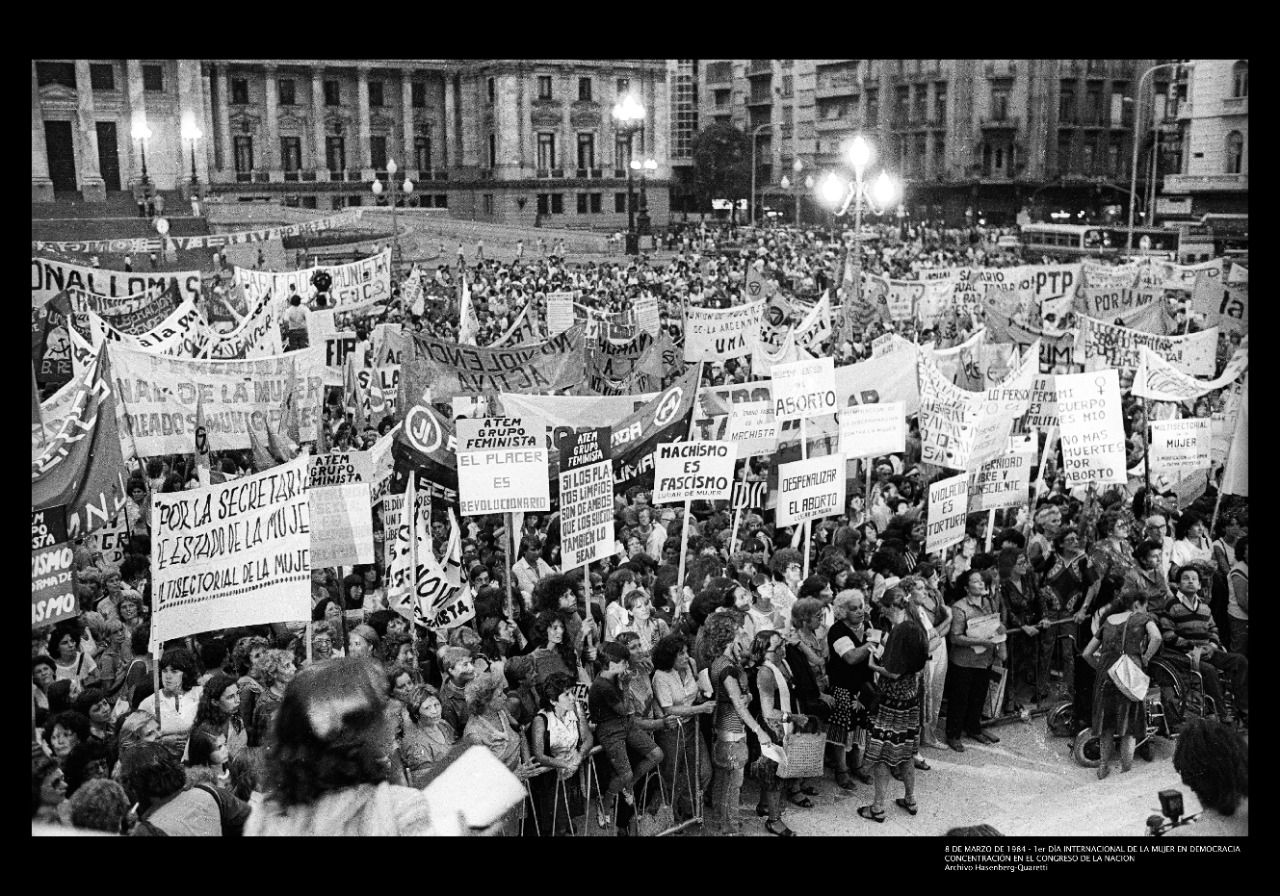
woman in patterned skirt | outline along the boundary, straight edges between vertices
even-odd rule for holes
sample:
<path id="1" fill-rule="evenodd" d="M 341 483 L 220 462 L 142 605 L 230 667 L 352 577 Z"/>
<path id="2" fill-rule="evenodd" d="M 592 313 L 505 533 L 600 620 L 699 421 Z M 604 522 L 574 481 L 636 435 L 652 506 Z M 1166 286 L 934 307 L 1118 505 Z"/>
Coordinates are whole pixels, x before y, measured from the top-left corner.
<path id="1" fill-rule="evenodd" d="M 892 769 L 900 769 L 906 795 L 894 802 L 913 816 L 919 810 L 914 797 L 915 771 L 913 758 L 917 750 L 920 730 L 920 674 L 929 658 L 928 635 L 918 618 L 909 613 L 909 600 L 900 588 L 891 588 L 884 594 L 881 609 L 892 625 L 883 653 L 883 664 L 874 655 L 869 661 L 870 669 L 879 674 L 881 693 L 879 703 L 871 715 L 864 761 L 871 764 L 874 783 L 874 803 L 858 808 L 858 814 L 866 819 L 882 823 L 885 819 L 884 802 Z"/>
<path id="2" fill-rule="evenodd" d="M 854 749 L 857 730 L 865 725 L 865 714 L 857 700 L 859 694 L 870 682 L 872 673 L 868 665 L 871 650 L 866 638 L 866 606 L 864 594 L 854 588 L 840 592 L 832 605 L 836 621 L 827 632 L 828 652 L 827 669 L 835 704 L 830 716 L 827 739 L 835 760 L 837 785 L 846 790 L 853 790 L 855 786 L 850 769 L 867 783 L 863 773 L 856 771 L 859 764 L 856 757 L 851 764 L 848 754 Z"/>

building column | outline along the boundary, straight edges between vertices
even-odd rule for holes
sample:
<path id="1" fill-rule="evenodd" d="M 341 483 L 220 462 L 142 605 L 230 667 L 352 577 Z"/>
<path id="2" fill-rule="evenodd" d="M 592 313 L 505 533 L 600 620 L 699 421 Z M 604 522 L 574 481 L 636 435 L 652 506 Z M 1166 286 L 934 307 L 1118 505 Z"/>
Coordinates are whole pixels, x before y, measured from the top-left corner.
<path id="1" fill-rule="evenodd" d="M 89 63 L 88 60 L 75 60 L 77 92 L 77 115 L 76 128 L 79 134 L 78 145 L 78 179 L 82 196 L 86 202 L 105 202 L 105 184 L 100 171 L 95 113 Z"/>
<path id="2" fill-rule="evenodd" d="M 576 84 L 574 75 L 570 73 L 565 73 L 561 75 L 562 93 L 562 117 L 560 131 L 560 138 L 562 147 L 558 160 L 560 168 L 565 169 L 569 176 L 576 174 L 577 158 L 576 137 L 571 118 L 571 107 L 576 98 Z"/>
<path id="3" fill-rule="evenodd" d="M 649 142 L 650 150 L 649 156 L 656 160 L 658 167 L 654 179 L 666 180 L 671 177 L 669 136 L 670 128 L 669 101 L 665 73 L 656 73 L 650 72 L 649 77 L 652 88 L 652 111 L 650 115 L 652 126 L 652 137 Z M 780 154 L 783 140 L 779 139 L 771 141 L 774 148 L 775 158 Z M 775 162 L 774 171 L 778 173 L 778 167 Z M 792 144 L 793 148 L 796 144 L 793 136 Z M 794 172 L 790 172 L 788 176 L 794 176 Z"/>
<path id="4" fill-rule="evenodd" d="M 414 109 L 412 103 L 412 85 L 413 71 L 409 69 L 401 69 L 402 138 L 401 151 L 401 160 L 404 170 L 417 170 L 417 160 L 414 148 L 415 129 L 414 120 Z"/>
<path id="5" fill-rule="evenodd" d="M 53 186 L 49 174 L 44 125 L 34 58 L 31 63 L 31 153 L 32 175 L 32 202 L 52 202 L 54 198 Z"/>
<path id="6" fill-rule="evenodd" d="M 601 69 L 599 88 L 596 94 L 601 111 L 600 117 L 599 142 L 596 153 L 596 164 L 605 177 L 612 177 L 615 135 L 612 114 L 613 103 L 607 98 L 613 96 L 615 85 L 615 80 L 611 69 Z"/>
<path id="7" fill-rule="evenodd" d="M 191 120 L 202 132 L 202 137 L 193 145 L 178 132 L 179 157 L 180 163 L 178 170 L 183 173 L 177 179 L 190 195 L 192 161 L 194 156 L 197 182 L 204 184 L 208 182 L 207 164 L 202 164 L 207 156 L 200 145 L 212 140 L 212 135 L 204 128 L 200 127 L 203 116 L 203 104 L 199 95 L 200 77 L 199 60 L 178 60 L 179 123 L 189 116 Z"/>
<path id="8" fill-rule="evenodd" d="M 262 157 L 265 162 L 264 168 L 269 171 L 275 171 L 282 168 L 280 157 L 280 146 L 278 126 L 278 84 L 276 78 L 277 66 L 268 63 L 264 68 L 265 106 L 265 121 L 266 147 Z"/>
<path id="9" fill-rule="evenodd" d="M 205 134 L 204 151 L 201 155 L 205 182 L 211 183 L 211 173 L 218 168 L 221 149 L 218 138 L 217 125 L 213 110 L 212 101 L 213 77 L 212 70 L 201 64 L 199 75 L 199 86 L 201 109 L 200 125 Z"/>
<path id="10" fill-rule="evenodd" d="M 362 177 L 367 179 L 373 175 L 363 174 L 363 170 L 372 170 L 370 109 L 368 91 L 368 78 L 371 68 L 363 65 L 357 67 L 357 105 L 359 149 L 358 166 L 362 171 Z"/>
<path id="11" fill-rule="evenodd" d="M 313 151 L 311 169 L 317 171 L 323 169 L 327 170 L 325 112 L 323 92 L 323 70 L 315 67 L 312 71 L 311 85 L 312 113 Z"/>
<path id="12" fill-rule="evenodd" d="M 234 170 L 234 161 L 229 116 L 230 73 L 226 65 L 214 65 L 211 77 L 217 84 L 216 123 L 217 134 L 216 139 L 221 157 L 219 164 L 220 171 L 228 172 Z"/>
<path id="13" fill-rule="evenodd" d="M 458 136 L 456 126 L 457 100 L 454 79 L 452 74 L 448 70 L 441 72 L 444 87 L 444 111 L 443 122 L 441 130 L 442 155 L 441 164 L 447 171 L 449 167 L 457 167 L 460 163 L 460 152 L 456 150 Z"/>
<path id="14" fill-rule="evenodd" d="M 126 61 L 127 96 L 131 114 L 129 125 L 129 131 L 126 136 L 130 143 L 131 149 L 129 156 L 132 161 L 131 170 L 132 180 L 140 181 L 142 168 L 141 159 L 141 151 L 142 141 L 133 139 L 132 130 L 135 124 L 146 122 L 147 118 L 141 64 L 139 60 L 131 59 Z M 153 176 L 150 180 L 155 183 Z"/>

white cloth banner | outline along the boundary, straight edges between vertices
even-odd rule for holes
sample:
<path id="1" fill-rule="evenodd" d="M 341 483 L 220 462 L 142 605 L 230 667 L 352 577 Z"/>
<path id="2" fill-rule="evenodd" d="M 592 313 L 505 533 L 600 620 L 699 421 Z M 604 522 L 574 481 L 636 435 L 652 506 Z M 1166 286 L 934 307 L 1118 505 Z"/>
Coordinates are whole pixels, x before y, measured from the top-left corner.
<path id="1" fill-rule="evenodd" d="M 571 328 L 575 321 L 572 292 L 549 292 L 546 297 L 546 321 L 549 339 Z"/>
<path id="2" fill-rule="evenodd" d="M 234 283 L 244 289 L 247 301 L 253 303 L 269 292 L 278 306 L 278 310 L 283 311 L 292 287 L 305 299 L 312 293 L 311 279 L 317 271 L 324 270 L 333 278 L 329 292 L 329 307 L 339 312 L 352 310 L 390 299 L 391 290 L 390 249 L 373 256 L 346 264 L 279 272 L 275 271 L 261 271 L 236 267 Z"/>
<path id="3" fill-rule="evenodd" d="M 262 473 L 205 488 L 151 495 L 153 641 L 165 641 L 200 632 L 310 618 L 311 604 L 310 515 L 307 487 L 307 458 L 301 457 Z"/>
<path id="4" fill-rule="evenodd" d="M 32 308 L 39 308 L 65 289 L 79 289 L 123 302 L 137 300 L 141 294 L 163 291 L 176 281 L 182 299 L 196 301 L 202 296 L 202 279 L 200 271 L 166 272 L 154 271 L 150 273 L 115 271 L 42 258 L 31 258 Z"/>
<path id="5" fill-rule="evenodd" d="M 1035 459 L 1035 434 L 1028 437 L 1015 437 L 1011 439 L 1004 454 L 982 465 L 972 473 L 968 488 L 968 513 L 1023 506 L 1029 501 L 1030 472 Z"/>
<path id="6" fill-rule="evenodd" d="M 106 342 L 111 341 L 135 350 L 190 358 L 202 356 L 212 335 L 211 331 L 203 315 L 192 302 L 185 300 L 164 321 L 148 332 L 138 336 L 122 333 L 93 312 L 73 313 L 73 320 L 86 320 L 91 345 L 96 349 Z"/>
<path id="7" fill-rule="evenodd" d="M 1160 355 L 1177 369 L 1194 376 L 1211 376 L 1215 370 L 1218 333 L 1216 328 L 1181 336 L 1162 336 L 1109 324 L 1087 317 L 1082 320 L 1077 343 L 1077 358 L 1082 357 L 1087 371 L 1102 369 L 1106 367 L 1127 371 L 1137 369 L 1141 361 L 1140 348 L 1146 348 Z"/>
<path id="8" fill-rule="evenodd" d="M 317 567 L 331 567 L 374 563 L 374 550 L 369 487 L 361 482 L 312 488 L 308 488 L 311 535 L 311 563 Z"/>
<path id="9" fill-rule="evenodd" d="M 207 358 L 215 360 L 244 359 L 284 354 L 281 340 L 278 310 L 270 295 L 264 295 L 235 330 L 221 335 L 214 334 L 207 345 Z"/>
<path id="10" fill-rule="evenodd" d="M 1188 401 L 1231 384 L 1247 370 L 1249 357 L 1247 336 L 1240 348 L 1232 357 L 1219 377 L 1212 380 L 1199 380 L 1185 373 L 1145 346 L 1140 347 L 1140 362 L 1135 372 L 1132 392 L 1135 396 L 1157 401 Z"/>
<path id="11" fill-rule="evenodd" d="M 764 306 L 764 299 L 726 309 L 685 307 L 684 358 L 685 362 L 716 361 L 743 357 L 754 352 L 757 343 L 761 316 Z"/>

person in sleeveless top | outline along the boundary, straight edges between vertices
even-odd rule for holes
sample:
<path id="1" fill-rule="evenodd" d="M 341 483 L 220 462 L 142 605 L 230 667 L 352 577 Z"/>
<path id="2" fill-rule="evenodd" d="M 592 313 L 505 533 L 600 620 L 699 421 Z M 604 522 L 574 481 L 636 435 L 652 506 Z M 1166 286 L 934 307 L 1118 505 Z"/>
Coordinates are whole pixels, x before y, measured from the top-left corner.
<path id="1" fill-rule="evenodd" d="M 1121 737 L 1121 771 L 1130 771 L 1137 736 L 1146 726 L 1144 701 L 1131 699 L 1117 688 L 1107 671 L 1125 654 L 1144 668 L 1161 646 L 1161 634 L 1155 618 L 1147 612 L 1148 596 L 1146 592 L 1135 591 L 1114 601 L 1103 618 L 1099 632 L 1086 647 L 1083 656 L 1097 671 L 1094 689 L 1092 728 L 1099 738 L 1102 759 L 1096 774 L 1100 780 L 1108 775 L 1115 751 L 1114 737 Z"/>

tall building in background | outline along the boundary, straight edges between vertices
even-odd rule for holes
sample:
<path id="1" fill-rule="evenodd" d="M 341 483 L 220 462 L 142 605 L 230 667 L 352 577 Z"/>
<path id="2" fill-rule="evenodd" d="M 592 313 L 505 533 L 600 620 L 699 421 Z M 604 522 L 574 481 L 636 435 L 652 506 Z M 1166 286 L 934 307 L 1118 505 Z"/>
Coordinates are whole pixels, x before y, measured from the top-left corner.
<path id="1" fill-rule="evenodd" d="M 1248 124 L 1249 60 L 1222 60 L 1194 60 L 1188 68 L 1185 99 L 1175 111 L 1180 129 L 1179 152 L 1163 180 L 1162 205 L 1197 219 L 1206 214 L 1248 214 L 1249 135 Z"/>
<path id="2" fill-rule="evenodd" d="M 188 189 L 193 177 L 201 190 L 229 201 L 282 201 L 287 205 L 324 209 L 374 204 L 373 178 L 385 179 L 388 160 L 415 184 L 408 205 L 448 209 L 452 217 L 563 227 L 617 228 L 627 223 L 627 175 L 631 159 L 656 161 L 645 181 L 648 209 L 655 225 L 666 224 L 672 132 L 666 60 L 225 60 L 41 60 L 32 63 L 32 201 L 51 200 L 56 192 L 78 192 L 89 201 L 139 183 L 145 156 L 148 181 L 163 190 Z M 641 103 L 645 115 L 629 133 L 612 118 L 612 108 L 625 95 Z M 143 123 L 151 135 L 145 140 L 132 137 Z"/>

